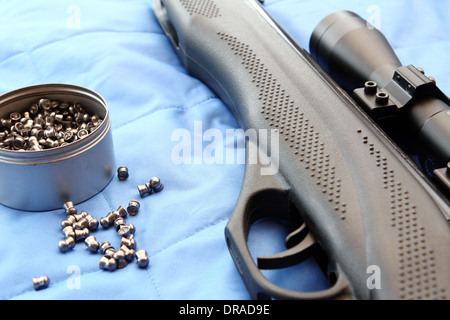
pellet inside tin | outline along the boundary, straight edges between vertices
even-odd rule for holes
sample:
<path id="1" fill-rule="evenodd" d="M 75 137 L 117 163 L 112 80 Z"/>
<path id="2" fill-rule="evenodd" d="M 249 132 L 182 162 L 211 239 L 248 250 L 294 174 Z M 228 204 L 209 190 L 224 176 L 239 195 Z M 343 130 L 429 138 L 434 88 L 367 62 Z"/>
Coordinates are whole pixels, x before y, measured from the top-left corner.
<path id="1" fill-rule="evenodd" d="M 88 113 L 80 103 L 72 102 L 71 103 L 42 97 L 34 103 L 24 112 L 12 112 L 6 117 L 0 118 L 0 148 L 8 150 L 25 151 L 35 151 L 59 147 L 84 138 L 97 129 L 103 121 L 98 115 Z"/>

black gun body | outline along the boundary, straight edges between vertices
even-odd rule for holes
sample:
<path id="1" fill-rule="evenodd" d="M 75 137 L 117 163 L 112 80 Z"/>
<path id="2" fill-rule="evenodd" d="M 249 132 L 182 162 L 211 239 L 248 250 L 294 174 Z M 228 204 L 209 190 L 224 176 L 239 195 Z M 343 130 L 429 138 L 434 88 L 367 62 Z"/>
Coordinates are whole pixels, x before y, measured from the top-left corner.
<path id="1" fill-rule="evenodd" d="M 332 298 L 342 294 L 342 288 L 333 288 L 324 292 L 304 293 L 280 288 L 267 281 L 258 270 L 246 245 L 248 230 L 255 217 L 251 211 L 259 206 L 251 204 L 257 195 L 267 193 L 269 199 L 285 201 L 285 208 L 293 203 L 340 274 L 338 284 L 348 282 L 352 297 L 360 299 L 445 298 L 450 288 L 450 280 L 446 269 L 450 264 L 450 228 L 443 214 L 449 211 L 448 205 L 443 201 L 387 138 L 338 86 L 311 60 L 307 53 L 293 43 L 254 0 L 203 1 L 208 10 L 201 10 L 190 1 L 155 0 L 154 5 L 159 20 L 173 42 L 178 54 L 189 72 L 209 86 L 235 114 L 243 129 L 276 129 L 279 133 L 279 172 L 272 177 L 260 175 L 259 166 L 248 164 L 240 197 L 226 229 L 226 238 L 232 255 L 252 297 L 293 298 Z M 381 273 L 381 289 L 369 289 L 367 285 L 368 266 L 377 265 Z M 290 219 L 290 215 L 271 210 L 263 215 Z M 269 141 L 268 150 L 274 150 Z"/>

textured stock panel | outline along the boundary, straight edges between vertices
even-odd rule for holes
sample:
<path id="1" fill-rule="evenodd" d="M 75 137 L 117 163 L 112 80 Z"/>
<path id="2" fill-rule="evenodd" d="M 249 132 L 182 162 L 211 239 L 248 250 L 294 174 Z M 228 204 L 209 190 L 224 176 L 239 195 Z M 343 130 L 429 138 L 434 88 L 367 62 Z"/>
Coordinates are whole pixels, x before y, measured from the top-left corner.
<path id="1" fill-rule="evenodd" d="M 434 251 L 427 246 L 426 236 L 424 227 L 418 222 L 417 213 L 415 204 L 411 202 L 409 192 L 403 184 L 396 180 L 395 171 L 390 168 L 387 158 L 383 156 L 373 143 L 359 130 L 363 144 L 367 145 L 370 156 L 375 160 L 376 166 L 382 176 L 384 188 L 389 190 L 390 208 L 390 215 L 391 227 L 396 229 L 399 275 L 399 284 L 400 298 L 405 299 L 446 299 L 446 293 L 444 288 L 439 288 L 438 284 L 440 283 L 436 276 L 437 272 L 435 261 Z"/>
<path id="2" fill-rule="evenodd" d="M 343 200 L 344 196 L 341 192 L 341 180 L 337 175 L 335 166 L 331 163 L 329 154 L 325 152 L 325 145 L 314 125 L 305 115 L 291 98 L 282 85 L 247 44 L 241 42 L 234 36 L 219 32 L 220 39 L 226 42 L 234 54 L 240 56 L 242 64 L 252 76 L 252 81 L 259 90 L 259 99 L 261 103 L 261 110 L 271 127 L 278 128 L 281 136 L 289 145 L 311 177 L 322 190 L 322 192 L 342 220 L 346 218 L 347 205 Z M 399 280 L 398 286 L 401 299 L 447 299 L 445 290 L 438 287 L 439 281 L 436 276 L 437 272 L 434 253 L 427 245 L 424 227 L 418 223 L 416 208 L 410 200 L 409 192 L 403 184 L 396 180 L 395 172 L 390 168 L 387 160 L 359 129 L 357 134 L 361 134 L 362 143 L 367 144 L 368 150 L 375 161 L 375 166 L 382 176 L 383 186 L 388 191 L 387 195 L 391 205 L 390 219 L 392 227 L 396 230 Z"/>
<path id="3" fill-rule="evenodd" d="M 269 123 L 271 127 L 278 128 L 280 135 L 289 145 L 300 161 L 309 172 L 311 178 L 315 179 L 316 185 L 322 188 L 322 192 L 336 212 L 340 214 L 341 219 L 345 219 L 346 209 L 346 203 L 342 201 L 341 186 L 341 180 L 336 174 L 336 168 L 332 164 L 330 160 L 330 155 L 325 152 L 325 143 L 320 139 L 320 134 L 314 127 L 314 126 L 290 97 L 281 84 L 252 50 L 247 44 L 238 41 L 236 37 L 228 35 L 224 33 L 218 33 L 221 40 L 225 41 L 233 52 L 241 57 L 244 66 L 253 77 L 252 81 L 259 90 L 259 99 L 262 104 L 261 113 L 265 114 L 265 118 Z"/>
<path id="4" fill-rule="evenodd" d="M 181 3 L 190 15 L 197 14 L 204 16 L 208 18 L 216 18 L 220 15 L 220 11 L 214 1 L 210 0 L 180 0 Z"/>

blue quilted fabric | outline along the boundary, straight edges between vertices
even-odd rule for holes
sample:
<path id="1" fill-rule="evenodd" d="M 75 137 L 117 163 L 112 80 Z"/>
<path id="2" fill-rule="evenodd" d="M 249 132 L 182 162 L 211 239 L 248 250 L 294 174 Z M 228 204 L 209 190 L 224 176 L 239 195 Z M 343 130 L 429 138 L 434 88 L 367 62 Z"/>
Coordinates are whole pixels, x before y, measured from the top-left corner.
<path id="1" fill-rule="evenodd" d="M 171 154 L 178 141 L 173 136 L 177 129 L 183 129 L 194 137 L 195 122 L 201 122 L 203 132 L 212 128 L 225 132 L 239 127 L 237 121 L 224 104 L 201 82 L 187 74 L 154 16 L 151 1 L 139 0 L 16 1 L 0 0 L 0 93 L 35 84 L 50 83 L 69 83 L 87 87 L 101 94 L 107 101 L 111 113 L 113 139 L 117 164 L 127 166 L 131 175 L 123 182 L 115 177 L 101 193 L 76 206 L 98 219 L 134 199 L 141 201 L 141 212 L 127 220 L 135 225 L 137 247 L 148 251 L 150 265 L 142 270 L 134 263 L 113 272 L 99 270 L 100 255 L 88 252 L 82 242 L 71 251 L 63 253 L 58 250 L 58 242 L 63 238 L 60 225 L 65 216 L 63 209 L 46 212 L 24 212 L 0 206 L 0 299 L 250 299 L 229 253 L 224 238 L 224 229 L 239 195 L 245 168 L 244 164 L 176 164 L 171 161 Z M 366 2 L 351 0 L 266 0 L 265 8 L 302 47 L 308 49 L 309 38 L 316 24 L 328 14 L 338 10 L 350 10 L 375 23 L 388 38 L 403 63 L 422 67 L 436 79 L 443 92 L 450 92 L 449 54 L 450 50 L 449 1 L 393 0 L 377 0 L 375 7 Z M 272 277 L 281 283 L 296 284 L 298 290 L 315 290 L 323 287 L 323 280 L 310 260 L 287 275 Z M 136 187 L 154 176 L 160 177 L 165 186 L 163 192 L 140 199 Z M 118 249 L 120 240 L 113 229 L 103 230 L 93 233 L 99 241 L 108 241 Z M 47 289 L 35 291 L 31 279 L 46 274 L 52 282 Z M 252 243 L 252 247 L 259 249 L 259 240 Z M 261 224 L 260 229 L 266 232 L 267 227 Z"/>

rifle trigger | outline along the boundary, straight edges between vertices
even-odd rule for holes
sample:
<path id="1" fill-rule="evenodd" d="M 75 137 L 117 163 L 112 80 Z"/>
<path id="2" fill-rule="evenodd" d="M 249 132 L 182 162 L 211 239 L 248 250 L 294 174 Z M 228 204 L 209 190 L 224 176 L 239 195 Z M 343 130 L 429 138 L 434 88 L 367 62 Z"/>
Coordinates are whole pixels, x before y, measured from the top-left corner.
<path id="1" fill-rule="evenodd" d="M 272 255 L 257 257 L 257 263 L 259 269 L 278 269 L 290 267 L 300 263 L 312 256 L 315 249 L 317 243 L 314 237 L 311 232 L 307 232 L 303 240 L 298 243 L 294 246 L 283 252 Z M 299 227 L 295 232 L 300 229 Z"/>
<path id="2" fill-rule="evenodd" d="M 306 236 L 308 232 L 308 228 L 304 222 L 300 227 L 295 230 L 288 235 L 285 240 L 285 245 L 287 249 L 289 249 L 293 247 L 303 240 Z"/>

